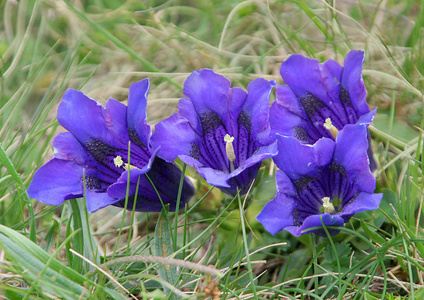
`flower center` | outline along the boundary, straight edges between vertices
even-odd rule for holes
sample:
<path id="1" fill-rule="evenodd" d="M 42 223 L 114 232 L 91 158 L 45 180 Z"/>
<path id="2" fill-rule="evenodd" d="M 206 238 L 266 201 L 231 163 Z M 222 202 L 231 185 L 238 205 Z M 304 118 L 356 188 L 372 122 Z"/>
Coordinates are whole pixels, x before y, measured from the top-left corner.
<path id="1" fill-rule="evenodd" d="M 230 165 L 231 173 L 234 169 L 234 165 L 233 163 L 236 157 L 235 154 L 234 148 L 232 142 L 234 141 L 234 137 L 233 137 L 228 134 L 227 133 L 224 137 L 224 141 L 226 142 L 226 153 L 227 157 L 230 162 Z"/>
<path id="2" fill-rule="evenodd" d="M 330 202 L 330 197 L 326 197 L 322 198 L 323 205 L 322 208 L 323 213 L 330 213 L 334 212 L 335 208 L 333 204 L 333 203 Z"/>
<path id="3" fill-rule="evenodd" d="M 134 169 L 138 167 L 136 167 L 130 164 L 126 163 L 124 163 L 123 159 L 122 161 L 122 157 L 118 155 L 113 160 L 114 163 L 116 167 L 122 167 L 126 170 Z"/>
<path id="4" fill-rule="evenodd" d="M 329 130 L 333 137 L 336 138 L 339 131 L 332 123 L 330 118 L 328 118 L 324 121 L 326 122 L 322 125 L 328 130 Z"/>

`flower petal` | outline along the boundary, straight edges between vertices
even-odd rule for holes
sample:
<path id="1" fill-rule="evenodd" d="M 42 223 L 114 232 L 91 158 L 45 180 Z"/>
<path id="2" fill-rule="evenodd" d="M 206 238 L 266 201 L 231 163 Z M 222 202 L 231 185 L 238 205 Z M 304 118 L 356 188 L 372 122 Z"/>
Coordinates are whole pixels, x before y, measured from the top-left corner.
<path id="1" fill-rule="evenodd" d="M 341 81 L 341 85 L 343 86 L 348 93 L 350 100 L 358 115 L 362 115 L 369 112 L 369 108 L 366 102 L 366 98 L 367 94 L 363 80 L 362 76 L 362 72 L 364 60 L 364 52 L 357 50 L 351 50 L 346 56 L 344 62 L 344 69 Z"/>
<path id="2" fill-rule="evenodd" d="M 91 213 L 92 213 L 98 210 L 107 206 L 115 204 L 118 200 L 110 197 L 109 196 L 106 192 L 93 191 L 88 189 L 86 189 L 86 201 L 87 211 Z"/>
<path id="3" fill-rule="evenodd" d="M 215 73 L 209 69 L 203 69 L 201 70 L 195 70 L 187 79 L 184 84 L 183 93 L 190 98 L 195 109 L 194 113 L 200 116 L 206 112 L 212 111 L 216 113 L 221 120 L 224 120 L 228 111 L 229 102 L 229 98 L 228 96 L 231 84 L 230 81 L 223 76 Z"/>
<path id="4" fill-rule="evenodd" d="M 268 158 L 273 157 L 278 154 L 278 147 L 277 142 L 275 142 L 269 145 L 260 147 L 257 151 L 244 162 L 238 169 L 234 170 L 231 174 L 232 176 L 236 176 L 240 173 L 245 169 L 258 163 Z"/>
<path id="5" fill-rule="evenodd" d="M 189 156 L 193 148 L 193 143 L 197 145 L 201 143 L 200 139 L 191 126 L 188 120 L 180 116 L 176 113 L 168 118 L 159 122 L 159 123 L 155 125 L 155 130 L 151 138 L 152 147 L 155 149 L 161 147 L 159 154 L 159 156 L 169 162 L 173 161 L 180 155 L 185 155 Z"/>
<path id="6" fill-rule="evenodd" d="M 61 205 L 65 200 L 75 198 L 82 197 L 83 193 L 82 184 L 83 167 L 73 162 L 54 158 L 40 168 L 36 171 L 27 191 L 29 196 L 43 203 L 53 205 Z"/>
<path id="7" fill-rule="evenodd" d="M 147 122 L 146 107 L 147 109 L 147 98 L 150 87 L 149 79 L 145 79 L 131 85 L 129 89 L 128 106 L 127 122 L 129 130 L 131 129 L 135 131 L 138 137 L 145 147 L 149 147 L 150 143 L 151 129 Z M 136 143 L 136 141 L 132 141 Z"/>
<path id="8" fill-rule="evenodd" d="M 196 112 L 196 110 L 192 101 L 188 98 L 183 97 L 179 100 L 178 105 L 178 115 L 188 121 L 192 127 L 199 135 L 202 134 L 202 127 L 199 116 Z M 156 127 L 155 125 L 155 129 L 156 131 Z"/>
<path id="9" fill-rule="evenodd" d="M 374 120 L 377 110 L 377 108 L 375 108 L 367 113 L 366 113 L 361 116 L 356 123 L 357 124 L 363 125 L 367 125 L 367 126 L 371 124 Z"/>
<path id="10" fill-rule="evenodd" d="M 265 206 L 256 218 L 261 223 L 262 223 L 266 230 L 273 235 L 287 227 L 292 226 L 294 222 L 292 215 L 296 200 L 296 191 L 291 181 L 283 171 L 277 171 L 276 176 L 277 188 L 276 197 L 265 205 Z"/>
<path id="11" fill-rule="evenodd" d="M 308 58 L 298 54 L 293 54 L 281 64 L 280 72 L 284 81 L 292 90 L 299 100 L 312 123 L 319 130 L 324 123 L 326 118 L 330 117 L 334 125 L 340 130 L 347 121 L 344 117 L 344 112 L 339 104 L 338 94 L 340 81 L 340 73 L 336 69 L 331 61 L 325 65 L 320 65 L 317 59 Z M 337 88 L 333 91 L 329 91 L 328 88 Z M 322 136 L 325 136 L 325 131 L 323 130 Z"/>
<path id="12" fill-rule="evenodd" d="M 205 167 L 201 166 L 196 168 L 196 169 L 199 174 L 200 175 L 205 178 L 205 179 L 210 185 L 215 186 L 220 188 L 224 187 L 225 188 L 229 188 L 231 184 L 227 183 L 230 178 L 230 174 L 228 173 L 222 172 L 218 170 L 207 167 Z"/>
<path id="13" fill-rule="evenodd" d="M 280 69 L 280 73 L 285 84 L 289 86 L 297 97 L 303 97 L 310 93 L 321 99 L 325 99 L 327 96 L 327 92 L 322 82 L 322 78 L 318 60 L 305 57 L 299 54 L 292 54 L 288 59 L 283 62 Z"/>
<path id="14" fill-rule="evenodd" d="M 280 72 L 284 81 L 289 86 L 285 88 L 277 87 L 277 102 L 271 109 L 270 120 L 273 134 L 278 133 L 293 136 L 306 143 L 312 143 L 322 137 L 332 137 L 329 131 L 322 126 L 328 117 L 334 126 L 340 131 L 347 124 L 371 124 L 375 113 L 368 114 L 370 110 L 366 102 L 366 91 L 362 77 L 362 70 L 364 55 L 363 51 L 350 51 L 345 59 L 344 67 L 331 59 L 321 64 L 315 59 L 311 59 L 298 54 L 291 55 L 281 66 Z M 295 99 L 298 103 L 296 107 Z"/>
<path id="15" fill-rule="evenodd" d="M 333 161 L 338 165 L 343 167 L 346 174 L 350 181 L 355 183 L 361 191 L 371 193 L 375 191 L 376 181 L 370 170 L 367 152 L 369 144 L 367 137 L 367 127 L 363 125 L 350 124 L 345 126 L 343 130 L 337 135 L 336 144 Z"/>
<path id="16" fill-rule="evenodd" d="M 57 119 L 62 126 L 74 135 L 81 144 L 85 145 L 94 139 L 99 138 L 105 143 L 109 145 L 116 146 L 118 143 L 108 127 L 104 116 L 105 112 L 105 108 L 102 107 L 101 104 L 85 96 L 82 92 L 71 89 L 68 89 L 65 93 L 62 101 L 58 109 Z"/>
<path id="17" fill-rule="evenodd" d="M 72 134 L 68 132 L 64 132 L 57 135 L 52 143 L 54 150 L 54 157 L 63 160 L 72 161 L 82 166 L 82 165 L 86 164 L 87 159 L 89 155 L 85 149 Z"/>
<path id="18" fill-rule="evenodd" d="M 225 190 L 229 195 L 237 195 L 237 187 L 242 195 L 246 193 L 250 186 L 251 182 L 255 179 L 262 160 L 275 156 L 277 153 L 277 144 L 275 141 L 273 144 L 261 147 L 241 165 L 236 169 L 230 173 L 222 172 L 218 170 L 206 167 L 200 164 L 194 166 L 200 175 L 211 185 L 221 188 L 226 188 Z M 180 158 L 187 163 L 189 163 L 181 156 Z"/>
<path id="19" fill-rule="evenodd" d="M 338 214 L 341 216 L 347 216 L 349 217 L 356 213 L 364 211 L 373 210 L 378 209 L 383 195 L 382 193 L 376 194 L 374 194 L 363 192 L 357 195 L 355 199 L 343 207 L 343 209 L 341 213 Z"/>
<path id="20" fill-rule="evenodd" d="M 271 130 L 271 138 L 275 138 L 276 133 L 285 136 L 292 136 L 305 143 L 312 144 L 317 140 L 322 137 L 320 132 L 318 132 L 314 126 L 312 126 L 308 120 L 307 116 L 293 91 L 288 86 L 282 85 L 278 85 L 276 93 L 276 100 L 272 103 L 269 114 Z"/>
<path id="21" fill-rule="evenodd" d="M 259 133 L 266 132 L 269 127 L 269 100 L 270 94 L 272 90 L 275 85 L 275 81 L 268 81 L 262 78 L 257 78 L 250 82 L 247 88 L 247 98 L 244 103 L 242 109 L 245 113 L 249 117 L 251 121 L 249 125 L 251 129 L 252 138 L 256 138 Z M 258 140 L 263 144 L 270 142 L 266 139 L 269 137 L 265 136 Z M 265 139 L 262 142 L 261 139 Z M 238 121 L 241 122 L 240 118 Z"/>
<path id="22" fill-rule="evenodd" d="M 320 171 L 319 167 L 329 165 L 332 160 L 335 144 L 331 139 L 325 138 L 320 139 L 313 145 L 302 144 L 296 139 L 292 137 L 288 137 L 277 135 L 278 147 L 278 154 L 272 158 L 277 166 L 287 174 L 292 180 L 296 180 L 306 175 L 313 177 L 317 175 Z"/>
<path id="23" fill-rule="evenodd" d="M 130 181 L 128 186 L 128 171 L 124 172 L 115 184 L 111 185 L 108 190 L 108 196 L 119 199 L 117 206 L 123 206 L 128 187 L 128 194 L 130 198 L 128 205 L 128 209 L 132 209 L 138 185 L 138 190 L 136 208 L 137 211 L 160 211 L 163 207 L 160 198 L 164 204 L 170 204 L 170 210 L 175 210 L 181 175 L 181 171 L 173 164 L 167 162 L 157 157 L 146 174 L 146 170 L 134 169 L 130 169 Z M 183 184 L 181 199 L 181 207 L 194 195 L 194 188 L 186 178 Z"/>
<path id="24" fill-rule="evenodd" d="M 295 236 L 300 236 L 304 234 L 313 233 L 323 237 L 327 236 L 324 229 L 318 229 L 310 230 L 310 228 L 318 227 L 322 227 L 323 225 L 328 226 L 344 226 L 344 219 L 338 215 L 332 215 L 328 213 L 317 215 L 312 215 L 305 219 L 303 223 L 300 227 L 294 226 L 287 227 L 285 230 L 289 231 Z M 328 229 L 330 235 L 334 235 L 338 234 L 339 230 L 332 229 Z"/>
<path id="25" fill-rule="evenodd" d="M 109 99 L 106 105 L 104 110 L 102 110 L 105 124 L 108 129 L 110 133 L 116 141 L 119 141 L 118 145 L 127 145 L 129 140 L 127 126 L 127 107 L 122 103 L 114 99 Z"/>

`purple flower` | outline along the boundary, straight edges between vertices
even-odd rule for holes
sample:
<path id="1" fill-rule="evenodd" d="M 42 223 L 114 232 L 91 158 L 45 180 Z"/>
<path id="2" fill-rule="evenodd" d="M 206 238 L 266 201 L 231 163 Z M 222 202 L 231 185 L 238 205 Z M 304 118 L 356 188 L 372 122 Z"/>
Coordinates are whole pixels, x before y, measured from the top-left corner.
<path id="1" fill-rule="evenodd" d="M 53 141 L 54 157 L 37 171 L 28 189 L 29 196 L 41 202 L 52 205 L 58 205 L 69 199 L 82 197 L 84 193 L 84 185 L 83 178 L 85 178 L 87 209 L 91 213 L 109 205 L 124 207 L 128 181 L 129 177 L 129 193 L 128 210 L 133 208 L 137 186 L 136 211 L 159 211 L 163 208 L 157 193 L 146 175 L 151 179 L 164 204 L 170 204 L 170 209 L 175 211 L 181 172 L 175 165 L 156 157 L 158 150 L 151 147 L 150 142 L 151 130 L 146 117 L 147 96 L 149 89 L 149 80 L 145 79 L 132 85 L 129 90 L 128 107 L 116 100 L 110 98 L 105 108 L 97 102 L 89 98 L 79 91 L 71 89 L 67 90 L 59 107 L 57 117 L 60 124 L 69 131 L 58 135 Z M 194 193 L 193 187 L 186 178 L 183 185 L 181 200 L 182 206 Z M 129 141 L 130 143 L 130 160 L 128 164 Z"/>
<path id="2" fill-rule="evenodd" d="M 350 219 L 353 214 L 363 211 L 377 209 L 383 194 L 373 194 L 376 185 L 376 181 L 369 168 L 366 151 L 368 146 L 366 125 L 346 125 L 343 130 L 339 132 L 335 141 L 328 138 L 322 138 L 313 145 L 302 144 L 296 138 L 277 135 L 279 154 L 273 158 L 277 166 L 281 169 L 276 175 L 277 187 L 276 197 L 265 205 L 257 218 L 264 226 L 267 231 L 274 235 L 281 230 L 286 230 L 297 236 L 312 232 L 325 236 L 325 230 L 309 230 L 313 227 L 322 227 L 322 222 L 327 226 L 341 226 Z M 330 230 L 331 235 L 337 234 L 338 230 Z"/>
<path id="3" fill-rule="evenodd" d="M 285 84 L 277 87 L 276 100 L 272 105 L 270 111 L 270 121 L 273 137 L 277 133 L 287 136 L 292 136 L 305 143 L 312 144 L 322 137 L 334 139 L 336 134 L 347 124 L 364 124 L 369 125 L 373 120 L 377 109 L 370 111 L 366 99 L 366 91 L 362 77 L 362 68 L 365 54 L 361 51 L 353 50 L 348 53 L 345 59 L 343 67 L 331 59 L 321 64 L 315 59 L 307 58 L 299 54 L 294 54 L 282 63 L 280 72 Z M 377 168 L 373 158 L 371 148 L 369 147 L 370 164 L 372 169 Z"/>
<path id="4" fill-rule="evenodd" d="M 160 156 L 167 161 L 172 161 L 178 157 L 184 162 L 191 166 L 195 167 L 199 174 L 205 178 L 208 183 L 219 188 L 230 195 L 235 195 L 238 189 L 242 195 L 247 192 L 252 182 L 256 177 L 262 160 L 270 157 L 276 154 L 276 143 L 269 140 L 269 95 L 275 83 L 258 78 L 250 82 L 247 93 L 240 88 L 230 88 L 230 81 L 208 69 L 194 71 L 186 80 L 183 91 L 187 98 L 182 98 L 179 102 L 179 112 L 158 123 L 155 128 L 155 134 L 152 138 L 153 147 L 161 146 Z"/>

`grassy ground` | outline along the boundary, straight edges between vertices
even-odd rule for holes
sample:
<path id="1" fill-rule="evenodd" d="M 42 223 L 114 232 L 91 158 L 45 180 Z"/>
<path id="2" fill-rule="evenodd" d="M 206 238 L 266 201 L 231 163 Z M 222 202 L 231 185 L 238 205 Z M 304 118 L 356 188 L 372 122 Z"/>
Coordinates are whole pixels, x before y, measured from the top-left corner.
<path id="1" fill-rule="evenodd" d="M 301 0 L 257 1 L 173 1 L 39 0 L 2 0 L 0 4 L 0 260 L 0 299 L 174 299 L 187 297 L 193 299 L 360 299 L 424 299 L 424 239 L 422 225 L 423 180 L 422 131 L 423 127 L 424 7 L 419 1 L 372 0 L 306 1 Z M 282 83 L 279 73 L 280 63 L 292 53 L 300 53 L 323 61 L 332 58 L 341 62 L 350 49 L 365 49 L 364 77 L 370 107 L 378 107 L 378 114 L 371 128 L 372 143 L 379 166 L 377 172 L 377 192 L 385 193 L 379 210 L 355 215 L 340 234 L 330 239 L 306 235 L 298 239 L 283 231 L 272 237 L 255 219 L 263 205 L 274 196 L 275 184 L 271 162 L 265 161 L 256 187 L 247 199 L 226 199 L 218 189 L 212 189 L 189 167 L 186 173 L 198 180 L 196 196 L 181 213 L 133 213 L 110 207 L 88 215 L 83 199 L 68 201 L 60 207 L 47 206 L 28 198 L 25 192 L 35 170 L 52 156 L 50 141 L 61 129 L 56 120 L 56 110 L 64 91 L 71 86 L 104 103 L 110 97 L 125 101 L 130 83 L 149 77 L 152 83 L 148 106 L 149 123 L 153 124 L 175 112 L 184 79 L 195 69 L 210 68 L 230 79 L 234 86 L 246 87 L 251 78 L 262 77 Z"/>

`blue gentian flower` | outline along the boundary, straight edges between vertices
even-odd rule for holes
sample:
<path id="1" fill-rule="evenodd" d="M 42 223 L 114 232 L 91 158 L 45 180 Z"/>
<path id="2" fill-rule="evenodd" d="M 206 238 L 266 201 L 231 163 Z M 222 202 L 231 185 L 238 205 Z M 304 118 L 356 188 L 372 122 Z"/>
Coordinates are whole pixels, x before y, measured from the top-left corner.
<path id="1" fill-rule="evenodd" d="M 269 95 L 276 82 L 258 78 L 248 84 L 247 93 L 240 88 L 230 88 L 231 84 L 229 80 L 208 69 L 194 71 L 185 82 L 183 91 L 187 98 L 182 98 L 179 102 L 179 112 L 160 122 L 155 127 L 155 135 L 152 139 L 152 146 L 161 148 L 160 156 L 168 161 L 172 161 L 178 157 L 187 164 L 196 168 L 199 174 L 205 178 L 208 183 L 233 196 L 237 194 L 237 190 L 242 194 L 247 192 L 252 182 L 256 177 L 262 161 L 276 154 L 276 143 L 271 143 L 269 136 Z"/>
<path id="2" fill-rule="evenodd" d="M 128 181 L 129 177 L 129 200 L 127 208 L 132 210 L 137 186 L 136 211 L 159 211 L 163 208 L 155 188 L 156 188 L 164 204 L 170 204 L 170 210 L 175 210 L 181 173 L 180 169 L 175 165 L 164 161 L 156 156 L 159 149 L 152 148 L 150 142 L 151 130 L 146 117 L 147 96 L 149 89 L 149 80 L 145 80 L 132 84 L 129 90 L 128 107 L 116 100 L 110 98 L 104 107 L 79 91 L 71 89 L 67 90 L 59 107 L 57 117 L 60 124 L 69 131 L 58 135 L 53 141 L 54 157 L 37 171 L 28 189 L 28 195 L 41 202 L 52 205 L 58 205 L 69 199 L 82 197 L 84 193 L 84 183 L 86 188 L 87 211 L 92 212 L 109 205 L 124 207 Z M 194 188 L 186 178 L 183 185 L 181 201 L 182 205 L 194 194 Z M 130 147 L 130 160 L 128 164 L 128 151 Z M 153 181 L 154 187 L 146 175 Z"/>
<path id="3" fill-rule="evenodd" d="M 373 120 L 377 109 L 371 111 L 366 101 L 366 91 L 362 76 L 362 70 L 364 59 L 364 51 L 353 50 L 348 53 L 344 61 L 343 67 L 335 61 L 330 59 L 321 64 L 315 59 L 308 58 L 298 54 L 292 54 L 287 60 L 282 63 L 280 71 L 283 80 L 286 85 L 277 86 L 276 100 L 272 105 L 270 111 L 270 122 L 273 136 L 278 133 L 287 136 L 292 136 L 305 143 L 312 144 L 322 137 L 335 138 L 336 133 L 348 124 L 364 124 L 369 125 Z M 368 152 L 370 159 L 370 166 L 373 171 L 376 167 L 370 146 Z"/>
<path id="4" fill-rule="evenodd" d="M 343 130 L 339 132 L 335 141 L 329 138 L 322 138 L 313 145 L 303 144 L 294 138 L 277 135 L 279 154 L 273 158 L 276 164 L 281 169 L 276 173 L 277 188 L 276 197 L 265 205 L 257 218 L 264 226 L 267 231 L 274 235 L 281 230 L 286 230 L 297 236 L 312 232 L 325 236 L 325 230 L 309 230 L 314 227 L 322 227 L 322 222 L 327 226 L 342 226 L 357 212 L 377 209 L 383 194 L 374 194 L 376 181 L 369 168 L 368 157 L 366 151 L 368 146 L 366 125 L 354 125 L 346 125 Z M 338 230 L 330 230 L 331 235 L 337 234 Z"/>

